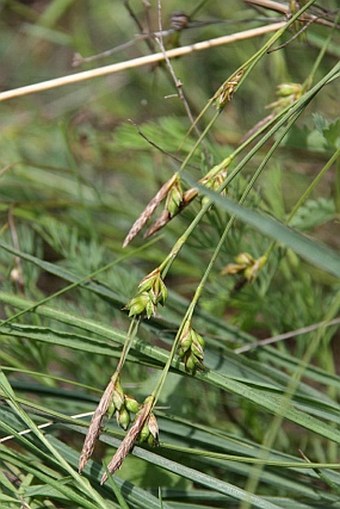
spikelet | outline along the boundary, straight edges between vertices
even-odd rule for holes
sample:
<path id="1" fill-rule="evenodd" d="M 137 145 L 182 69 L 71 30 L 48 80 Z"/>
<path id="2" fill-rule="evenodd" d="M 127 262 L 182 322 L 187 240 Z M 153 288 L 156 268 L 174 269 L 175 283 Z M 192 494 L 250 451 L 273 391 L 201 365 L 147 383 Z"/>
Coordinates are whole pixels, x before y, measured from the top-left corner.
<path id="1" fill-rule="evenodd" d="M 142 229 L 147 222 L 152 216 L 154 212 L 158 206 L 163 200 L 167 195 L 177 178 L 175 173 L 160 189 L 156 194 L 151 200 L 137 219 L 132 226 L 129 231 L 125 238 L 123 243 L 123 247 L 126 247 L 136 236 Z"/>
<path id="2" fill-rule="evenodd" d="M 133 424 L 127 433 L 110 462 L 107 468 L 107 472 L 104 473 L 101 479 L 101 484 L 104 484 L 108 478 L 108 474 L 112 474 L 121 467 L 124 460 L 128 454 L 134 446 L 140 434 L 151 415 L 153 415 L 151 411 L 154 402 L 154 398 L 151 396 L 146 399 L 138 413 Z"/>

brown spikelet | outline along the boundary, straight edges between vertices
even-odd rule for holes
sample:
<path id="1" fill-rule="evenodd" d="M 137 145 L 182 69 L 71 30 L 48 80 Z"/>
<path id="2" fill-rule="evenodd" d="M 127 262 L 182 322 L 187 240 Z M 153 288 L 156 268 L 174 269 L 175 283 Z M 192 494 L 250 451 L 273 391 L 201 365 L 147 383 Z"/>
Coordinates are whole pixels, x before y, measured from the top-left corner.
<path id="1" fill-rule="evenodd" d="M 113 376 L 110 381 L 106 388 L 96 409 L 92 417 L 90 425 L 85 439 L 80 457 L 78 470 L 81 472 L 92 455 L 95 445 L 95 443 L 101 431 L 102 422 L 109 408 L 111 403 L 116 381 L 116 377 Z"/>
<path id="2" fill-rule="evenodd" d="M 195 188 L 191 188 L 184 193 L 183 196 L 182 202 L 176 214 L 172 215 L 167 210 L 163 210 L 162 214 L 160 216 L 150 227 L 145 233 L 144 238 L 147 238 L 158 232 L 161 229 L 167 224 L 190 203 L 197 196 L 198 192 Z"/>
<path id="3" fill-rule="evenodd" d="M 107 468 L 108 473 L 112 474 L 120 468 L 125 458 L 132 449 L 140 433 L 150 414 L 153 403 L 153 398 L 149 397 L 147 403 L 143 404 L 141 409 L 136 416 L 135 420 L 133 424 L 127 433 L 110 462 Z M 101 480 L 101 484 L 104 484 L 109 477 L 106 471 L 102 476 Z"/>
<path id="4" fill-rule="evenodd" d="M 147 238 L 151 236 L 157 232 L 167 224 L 174 216 L 171 216 L 170 212 L 166 210 L 163 210 L 160 216 L 148 229 L 144 235 L 144 238 Z"/>
<path id="5" fill-rule="evenodd" d="M 178 177 L 175 173 L 160 189 L 157 193 L 151 200 L 148 204 L 135 222 L 130 229 L 128 233 L 123 242 L 123 247 L 126 247 L 134 238 L 141 230 L 153 214 L 155 210 L 161 202 L 166 196 Z"/>
<path id="6" fill-rule="evenodd" d="M 217 91 L 213 98 L 216 102 L 219 109 L 223 109 L 227 102 L 231 101 L 233 95 L 244 73 L 244 69 L 240 69 L 242 70 L 237 71 L 230 77 L 228 81 L 224 82 L 220 88 Z"/>
<path id="7" fill-rule="evenodd" d="M 198 194 L 198 190 L 195 188 L 189 188 L 184 194 L 183 198 L 183 202 L 184 206 L 190 205 L 188 204 L 194 199 L 195 199 Z"/>

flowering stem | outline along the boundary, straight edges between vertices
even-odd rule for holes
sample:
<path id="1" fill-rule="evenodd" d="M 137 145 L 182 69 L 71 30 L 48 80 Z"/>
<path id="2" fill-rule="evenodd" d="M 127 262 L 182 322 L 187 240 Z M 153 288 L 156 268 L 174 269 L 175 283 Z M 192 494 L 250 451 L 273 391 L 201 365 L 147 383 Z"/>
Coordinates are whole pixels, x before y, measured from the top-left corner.
<path id="1" fill-rule="evenodd" d="M 187 137 L 209 108 L 218 98 L 218 92 L 222 91 L 226 88 L 231 86 L 235 82 L 235 85 L 232 89 L 232 91 L 227 100 L 221 106 L 215 114 L 196 142 L 194 146 L 181 165 L 180 171 L 182 171 L 192 156 L 196 149 L 209 131 L 222 110 L 223 110 L 226 102 L 230 101 L 232 95 L 241 85 L 253 68 L 263 56 L 267 53 L 270 48 L 297 19 L 317 0 L 310 0 L 283 25 L 278 29 L 266 43 L 262 46 L 258 52 L 253 55 L 230 76 L 224 81 L 216 93 L 211 97 L 194 122 L 191 126 L 187 134 Z M 240 76 L 240 79 L 235 81 L 236 76 Z"/>
<path id="2" fill-rule="evenodd" d="M 139 327 L 140 321 L 140 317 L 133 317 L 128 330 L 127 337 L 125 341 L 117 367 L 115 373 L 115 375 L 119 376 L 121 372 L 129 351 L 132 344 L 137 333 Z"/>
<path id="3" fill-rule="evenodd" d="M 302 110 L 327 82 L 335 77 L 339 73 L 340 63 L 338 63 L 326 76 L 307 93 L 294 103 L 290 105 L 267 124 L 261 128 L 261 131 L 257 132 L 235 151 L 236 152 L 223 160 L 216 168 L 216 172 L 220 171 L 224 167 L 234 158 L 236 154 L 247 145 L 251 143 L 258 134 L 268 128 L 268 125 L 272 126 L 270 129 L 259 141 L 245 156 L 229 175 L 225 179 L 216 192 L 222 192 L 259 150 L 279 129 L 297 113 Z M 183 234 L 179 238 L 176 242 L 168 255 L 159 267 L 164 279 L 174 260 L 183 246 L 202 218 L 211 206 L 212 203 L 209 199 L 203 206 L 195 218 Z"/>
<path id="4" fill-rule="evenodd" d="M 193 298 L 190 303 L 187 314 L 187 319 L 191 320 L 196 306 L 202 293 L 210 273 L 213 267 L 228 234 L 234 223 L 236 216 L 232 215 L 229 220 L 215 250 L 210 260 L 207 268 L 200 282 L 197 287 Z M 275 141 L 251 179 L 243 193 L 239 201 L 240 206 L 244 203 L 246 199 L 253 187 L 256 181 L 262 173 L 267 163 L 280 144 L 282 140 L 303 111 L 302 109 L 292 117 L 276 141 Z"/>
<path id="5" fill-rule="evenodd" d="M 199 284 L 182 320 L 174 341 L 166 364 L 163 369 L 158 383 L 153 393 L 154 400 L 153 405 L 155 405 L 160 395 L 178 347 L 181 336 L 185 326 L 191 323 L 194 311 L 212 269 L 228 234 L 235 220 L 234 214 L 230 218 L 214 252 L 210 260 L 207 268 Z M 241 197 L 239 203 L 244 203 L 255 182 L 261 174 L 270 158 L 281 142 L 284 137 L 290 129 L 293 124 L 302 113 L 305 110 L 301 107 L 295 110 L 279 137 L 273 144 L 248 184 Z M 192 230 L 188 233 L 189 230 L 195 222 L 194 228 L 197 221 L 205 212 L 211 203 L 209 202 L 204 206 L 199 214 L 179 240 L 174 247 L 167 259 L 168 263 L 161 272 L 164 276 L 171 264 L 171 260 L 170 255 L 174 256 L 176 252 L 175 248 L 179 250 L 184 243 L 183 239 L 184 235 L 190 234 Z M 234 175 L 239 166 L 234 171 Z"/>

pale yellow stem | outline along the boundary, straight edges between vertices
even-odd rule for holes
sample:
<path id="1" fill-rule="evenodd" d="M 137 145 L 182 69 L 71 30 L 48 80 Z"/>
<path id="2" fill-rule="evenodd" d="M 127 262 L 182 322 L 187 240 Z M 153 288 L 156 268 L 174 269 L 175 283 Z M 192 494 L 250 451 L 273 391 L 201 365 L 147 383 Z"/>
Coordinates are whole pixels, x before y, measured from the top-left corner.
<path id="1" fill-rule="evenodd" d="M 228 35 L 223 36 L 181 47 L 172 49 L 165 52 L 161 52 L 97 68 L 65 76 L 34 84 L 29 85 L 6 91 L 0 93 L 0 102 L 18 97 L 40 92 L 108 75 L 134 68 L 152 64 L 162 61 L 166 58 L 170 59 L 190 54 L 194 52 L 208 49 L 214 47 L 233 43 L 238 41 L 256 37 L 278 30 L 284 26 L 286 22 L 280 22 Z"/>

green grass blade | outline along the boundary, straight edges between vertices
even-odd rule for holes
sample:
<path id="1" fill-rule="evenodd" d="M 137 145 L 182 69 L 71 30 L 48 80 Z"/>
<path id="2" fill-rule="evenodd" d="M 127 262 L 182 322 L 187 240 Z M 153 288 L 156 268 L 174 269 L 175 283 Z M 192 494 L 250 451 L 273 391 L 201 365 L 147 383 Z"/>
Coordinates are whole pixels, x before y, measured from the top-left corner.
<path id="1" fill-rule="evenodd" d="M 275 219 L 257 211 L 239 205 L 227 197 L 222 197 L 218 194 L 202 186 L 197 186 L 204 196 L 208 196 L 211 201 L 226 211 L 270 238 L 290 248 L 307 261 L 319 268 L 335 276 L 340 278 L 340 257 L 337 253 L 326 246 L 319 243 L 305 236 L 304 236 Z"/>

